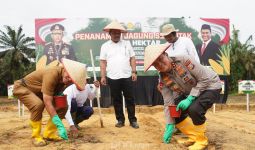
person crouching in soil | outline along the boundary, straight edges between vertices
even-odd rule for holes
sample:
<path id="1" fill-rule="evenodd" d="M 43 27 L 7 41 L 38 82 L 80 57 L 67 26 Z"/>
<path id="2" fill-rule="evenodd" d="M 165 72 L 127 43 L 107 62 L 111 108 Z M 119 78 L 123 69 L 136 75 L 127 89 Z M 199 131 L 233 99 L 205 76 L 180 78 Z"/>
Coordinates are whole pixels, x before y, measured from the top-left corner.
<path id="1" fill-rule="evenodd" d="M 144 70 L 147 71 L 153 65 L 159 72 L 160 76 L 160 80 L 163 85 L 161 92 L 163 96 L 164 102 L 164 111 L 166 119 L 166 125 L 164 134 L 163 139 L 165 143 L 169 143 L 172 137 L 174 126 L 175 126 L 184 134 L 188 136 L 188 140 L 184 140 L 180 139 L 176 141 L 185 145 L 191 150 L 201 150 L 206 148 L 208 144 L 208 140 L 205 135 L 206 129 L 206 125 L 205 123 L 206 119 L 205 115 L 207 111 L 213 104 L 215 100 L 219 99 L 221 89 L 221 85 L 220 80 L 218 76 L 215 72 L 210 69 L 203 66 L 195 61 L 193 57 L 185 55 L 181 55 L 173 57 L 169 57 L 165 51 L 172 44 L 162 44 L 158 45 L 151 45 L 147 46 L 145 50 L 144 65 Z M 182 111 L 180 118 L 175 118 L 171 117 L 168 107 L 170 105 L 177 105 L 176 110 L 177 112 L 180 108 Z"/>
<path id="2" fill-rule="evenodd" d="M 70 135 L 75 138 L 79 137 L 78 136 L 78 130 L 80 130 L 80 126 L 78 124 L 85 120 L 89 119 L 94 112 L 93 107 L 84 105 L 87 99 L 93 100 L 95 98 L 96 92 L 96 88 L 99 88 L 100 84 L 99 81 L 94 81 L 94 84 L 95 88 L 91 89 L 90 85 L 88 84 L 85 85 L 84 90 L 79 90 L 75 84 L 73 84 L 66 88 L 64 92 L 63 92 L 66 96 L 67 94 L 68 109 L 66 114 L 65 117 L 70 127 Z"/>
<path id="3" fill-rule="evenodd" d="M 27 107 L 31 114 L 30 119 L 30 125 L 32 129 L 32 143 L 36 146 L 43 146 L 47 145 L 45 140 L 58 141 L 63 140 L 61 139 L 67 140 L 68 138 L 66 130 L 61 120 L 61 119 L 65 117 L 67 107 L 59 109 L 54 106 L 53 101 L 53 96 L 64 91 L 67 86 L 74 83 L 83 91 L 86 83 L 86 73 L 85 64 L 74 61 L 67 59 L 62 59 L 63 66 L 58 66 L 48 67 L 34 71 L 23 78 L 19 80 L 15 81 L 14 86 L 13 94 Z M 42 116 L 44 108 L 45 107 L 50 116 L 42 136 L 41 135 Z M 59 135 L 55 135 L 57 130 Z"/>

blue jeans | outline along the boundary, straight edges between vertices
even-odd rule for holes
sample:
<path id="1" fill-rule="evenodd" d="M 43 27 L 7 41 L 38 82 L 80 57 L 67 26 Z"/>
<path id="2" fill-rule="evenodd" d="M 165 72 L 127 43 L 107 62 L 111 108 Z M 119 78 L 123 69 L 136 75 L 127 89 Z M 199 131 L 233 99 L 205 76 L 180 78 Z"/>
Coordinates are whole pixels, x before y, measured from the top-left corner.
<path id="1" fill-rule="evenodd" d="M 71 104 L 71 110 L 72 118 L 75 124 L 78 124 L 83 121 L 89 119 L 90 116 L 94 113 L 93 108 L 89 106 L 85 106 L 79 107 L 77 105 L 76 99 L 72 99 Z"/>

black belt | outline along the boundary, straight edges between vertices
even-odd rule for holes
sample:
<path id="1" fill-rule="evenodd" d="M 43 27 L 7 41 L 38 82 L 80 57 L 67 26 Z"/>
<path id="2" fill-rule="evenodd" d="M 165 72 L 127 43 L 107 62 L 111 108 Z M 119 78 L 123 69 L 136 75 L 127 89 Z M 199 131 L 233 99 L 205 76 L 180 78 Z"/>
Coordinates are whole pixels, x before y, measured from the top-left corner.
<path id="1" fill-rule="evenodd" d="M 22 78 L 21 80 L 20 78 L 21 84 L 22 86 L 26 87 L 27 86 L 26 82 L 24 78 Z"/>

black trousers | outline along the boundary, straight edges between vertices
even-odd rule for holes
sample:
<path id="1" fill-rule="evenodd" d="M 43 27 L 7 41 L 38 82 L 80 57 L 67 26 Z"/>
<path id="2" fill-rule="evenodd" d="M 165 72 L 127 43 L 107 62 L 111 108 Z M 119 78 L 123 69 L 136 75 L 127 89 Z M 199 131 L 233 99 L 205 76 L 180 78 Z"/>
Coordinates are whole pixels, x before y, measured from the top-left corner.
<path id="1" fill-rule="evenodd" d="M 207 91 L 203 91 L 200 96 L 197 97 L 189 107 L 188 109 L 181 113 L 181 114 L 180 118 L 176 118 L 175 120 L 176 124 L 180 123 L 181 122 L 188 116 L 191 118 L 194 125 L 201 125 L 205 123 L 206 119 L 205 115 L 208 109 L 212 107 L 213 103 L 220 99 L 220 91 L 222 90 L 205 90 Z M 182 95 L 176 99 L 175 100 L 175 104 L 178 105 L 180 101 L 186 98 L 186 96 L 184 95 Z"/>
<path id="2" fill-rule="evenodd" d="M 128 118 L 130 122 L 136 122 L 137 120 L 137 118 L 135 116 L 135 105 L 133 93 L 133 82 L 131 78 L 130 76 L 130 78 L 126 78 L 116 79 L 116 80 L 108 78 L 108 83 L 110 87 L 111 97 L 112 98 L 115 112 L 116 119 L 119 121 L 125 122 L 125 117 L 123 112 L 122 93 L 122 91 L 125 99 L 128 114 Z"/>

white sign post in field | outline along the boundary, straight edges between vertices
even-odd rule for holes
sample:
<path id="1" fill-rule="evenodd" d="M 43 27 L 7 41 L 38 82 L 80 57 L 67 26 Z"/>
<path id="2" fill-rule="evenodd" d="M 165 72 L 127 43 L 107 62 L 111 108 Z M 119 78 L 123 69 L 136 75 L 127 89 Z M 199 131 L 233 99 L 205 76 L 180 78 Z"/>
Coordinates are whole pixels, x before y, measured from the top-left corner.
<path id="1" fill-rule="evenodd" d="M 22 102 L 22 107 L 20 101 L 21 100 L 17 99 L 18 101 L 18 113 L 20 118 L 22 116 L 23 118 L 24 114 L 24 105 Z M 13 85 L 9 85 L 7 86 L 8 90 L 8 99 L 14 99 L 15 98 L 13 94 L 13 89 L 14 85 L 12 84 Z M 21 112 L 22 110 L 22 114 Z"/>
<path id="2" fill-rule="evenodd" d="M 241 93 L 245 93 L 246 95 L 247 111 L 248 113 L 249 111 L 249 95 L 250 93 L 254 93 L 255 91 L 255 80 L 240 80 L 238 84 L 238 92 Z"/>

